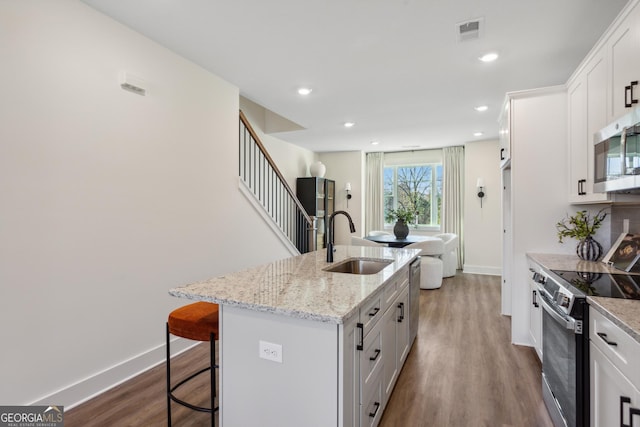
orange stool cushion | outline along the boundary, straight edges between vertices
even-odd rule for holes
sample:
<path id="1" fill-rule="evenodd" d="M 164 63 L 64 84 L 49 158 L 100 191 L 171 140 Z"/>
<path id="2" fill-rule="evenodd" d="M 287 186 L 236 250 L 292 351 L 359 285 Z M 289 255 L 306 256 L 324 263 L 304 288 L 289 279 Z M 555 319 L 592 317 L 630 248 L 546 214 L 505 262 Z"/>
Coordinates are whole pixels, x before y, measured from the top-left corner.
<path id="1" fill-rule="evenodd" d="M 218 333 L 218 323 L 219 307 L 217 304 L 205 302 L 197 302 L 176 309 L 170 313 L 168 320 L 169 332 L 174 335 L 193 340 L 200 341 L 210 341 L 210 333 L 214 333 L 217 339 Z"/>

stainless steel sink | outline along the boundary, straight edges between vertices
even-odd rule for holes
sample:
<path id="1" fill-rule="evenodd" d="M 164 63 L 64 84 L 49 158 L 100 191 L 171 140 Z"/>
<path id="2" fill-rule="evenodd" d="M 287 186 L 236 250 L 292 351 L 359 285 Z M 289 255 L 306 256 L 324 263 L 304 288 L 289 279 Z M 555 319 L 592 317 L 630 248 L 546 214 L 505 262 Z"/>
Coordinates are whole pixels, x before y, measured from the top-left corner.
<path id="1" fill-rule="evenodd" d="M 390 260 L 365 258 L 351 258 L 326 268 L 324 270 L 330 272 L 354 274 L 364 275 L 377 273 L 394 261 Z"/>

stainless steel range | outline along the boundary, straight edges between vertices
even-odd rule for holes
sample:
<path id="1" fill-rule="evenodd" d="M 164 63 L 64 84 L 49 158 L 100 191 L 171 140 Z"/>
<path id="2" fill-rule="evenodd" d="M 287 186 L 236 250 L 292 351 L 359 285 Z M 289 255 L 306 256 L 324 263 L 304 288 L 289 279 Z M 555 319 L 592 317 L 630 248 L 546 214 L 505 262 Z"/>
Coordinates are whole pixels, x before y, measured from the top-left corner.
<path id="1" fill-rule="evenodd" d="M 538 285 L 538 301 L 543 309 L 542 325 L 543 331 L 542 389 L 544 400 L 555 427 L 584 427 L 589 425 L 589 372 L 588 307 L 585 293 L 575 288 L 555 273 L 541 269 L 533 272 L 533 279 Z"/>
<path id="2" fill-rule="evenodd" d="M 611 298 L 640 299 L 640 275 L 632 275 L 624 273 L 583 272 L 534 268 L 532 279 L 537 285 L 538 302 L 543 306 L 543 334 L 542 345 L 543 349 L 542 378 L 543 395 L 546 406 L 556 427 L 589 427 L 589 350 L 588 311 L 587 296 L 595 296 Z"/>

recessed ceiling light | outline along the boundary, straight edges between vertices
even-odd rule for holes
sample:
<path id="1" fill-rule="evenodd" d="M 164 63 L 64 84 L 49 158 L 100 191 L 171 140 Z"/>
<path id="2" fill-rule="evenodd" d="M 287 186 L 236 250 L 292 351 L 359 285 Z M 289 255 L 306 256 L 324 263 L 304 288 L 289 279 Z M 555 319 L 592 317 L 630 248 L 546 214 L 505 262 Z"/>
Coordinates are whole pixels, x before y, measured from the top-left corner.
<path id="1" fill-rule="evenodd" d="M 479 112 L 483 112 L 488 110 L 488 106 L 484 105 L 482 105 L 474 107 L 475 110 Z"/>
<path id="2" fill-rule="evenodd" d="M 478 137 L 482 136 L 483 134 L 483 132 L 475 132 L 473 135 L 473 136 Z"/>
<path id="3" fill-rule="evenodd" d="M 371 141 L 371 145 L 378 145 L 379 143 L 379 141 Z"/>
<path id="4" fill-rule="evenodd" d="M 486 62 L 491 62 L 495 61 L 498 57 L 498 54 L 496 53 L 487 53 L 479 58 L 481 61 Z"/>
<path id="5" fill-rule="evenodd" d="M 345 122 L 344 125 L 344 127 L 349 128 L 353 127 L 356 124 L 353 122 Z"/>
<path id="6" fill-rule="evenodd" d="M 305 96 L 310 94 L 312 91 L 312 89 L 310 88 L 303 87 L 298 89 L 298 94 Z"/>

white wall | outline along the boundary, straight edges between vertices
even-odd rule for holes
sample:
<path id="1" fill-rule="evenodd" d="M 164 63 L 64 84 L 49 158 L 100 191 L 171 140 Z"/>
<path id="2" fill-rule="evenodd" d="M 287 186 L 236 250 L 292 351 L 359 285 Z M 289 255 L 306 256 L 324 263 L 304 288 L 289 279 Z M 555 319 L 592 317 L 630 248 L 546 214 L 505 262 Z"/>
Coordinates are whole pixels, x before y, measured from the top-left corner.
<path id="1" fill-rule="evenodd" d="M 498 140 L 468 142 L 465 146 L 465 187 L 464 210 L 464 236 L 465 242 L 464 271 L 470 273 L 489 274 L 500 275 L 502 261 L 501 218 L 501 188 Z M 486 187 L 484 190 L 485 196 L 482 201 L 482 208 L 477 192 L 477 178 L 482 178 Z"/>
<path id="2" fill-rule="evenodd" d="M 240 108 L 247 118 L 271 157 L 293 191 L 296 192 L 296 178 L 310 176 L 309 171 L 309 166 L 317 159 L 317 155 L 311 151 L 295 145 L 286 142 L 271 134 L 265 133 L 264 129 L 267 129 L 266 116 L 267 110 L 263 107 L 241 96 L 240 101 Z"/>
<path id="3" fill-rule="evenodd" d="M 350 152 L 324 152 L 319 154 L 319 160 L 325 164 L 326 168 L 325 178 L 335 180 L 335 210 L 344 210 L 349 213 L 356 227 L 356 232 L 352 235 L 362 237 L 364 233 L 364 198 L 365 184 L 364 180 L 365 170 L 365 153 L 360 151 Z M 344 216 L 340 215 L 335 218 L 335 244 L 350 245 L 351 235 L 347 220 Z M 345 186 L 347 182 L 351 183 L 351 191 L 352 197 L 347 204 Z"/>
<path id="4" fill-rule="evenodd" d="M 83 4 L 73 0 L 0 2 L 0 118 L 0 201 L 0 340 L 2 347 L 0 402 L 7 404 L 54 403 L 69 406 L 163 359 L 164 326 L 169 310 L 188 302 L 167 296 L 168 288 L 287 256 L 287 251 L 255 214 L 238 190 L 237 165 L 238 89 Z M 149 93 L 144 97 L 120 89 L 117 76 L 124 69 L 145 79 Z"/>

